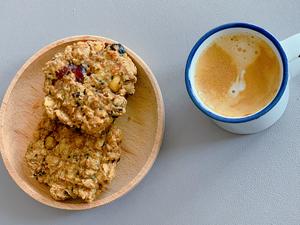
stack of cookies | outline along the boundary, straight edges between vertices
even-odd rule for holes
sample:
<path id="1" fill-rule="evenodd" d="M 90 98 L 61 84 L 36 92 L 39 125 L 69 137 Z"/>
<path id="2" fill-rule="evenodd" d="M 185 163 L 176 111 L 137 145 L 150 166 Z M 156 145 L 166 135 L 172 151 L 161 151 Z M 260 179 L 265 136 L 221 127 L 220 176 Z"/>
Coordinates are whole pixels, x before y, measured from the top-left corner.
<path id="1" fill-rule="evenodd" d="M 51 60 L 47 62 L 43 70 L 45 77 L 44 90 L 45 94 L 44 103 L 45 112 L 37 130 L 34 135 L 34 140 L 29 144 L 26 154 L 26 161 L 35 179 L 50 186 L 50 195 L 57 200 L 62 200 L 79 198 L 88 202 L 93 201 L 99 193 L 103 191 L 114 177 L 117 164 L 120 160 L 121 152 L 121 131 L 114 124 L 115 119 L 126 112 L 127 97 L 135 92 L 135 84 L 137 80 L 137 70 L 134 64 L 127 54 L 125 48 L 120 44 L 114 44 L 97 41 L 88 41 L 84 42 L 77 42 L 66 47 L 63 52 L 57 53 Z"/>

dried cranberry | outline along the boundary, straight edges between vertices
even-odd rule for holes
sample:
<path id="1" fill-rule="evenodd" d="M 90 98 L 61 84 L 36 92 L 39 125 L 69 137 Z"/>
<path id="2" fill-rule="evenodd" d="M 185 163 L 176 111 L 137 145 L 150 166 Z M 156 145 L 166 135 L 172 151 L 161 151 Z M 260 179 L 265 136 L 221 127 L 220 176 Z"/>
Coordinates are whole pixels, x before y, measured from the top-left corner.
<path id="1" fill-rule="evenodd" d="M 86 70 L 83 66 L 79 66 L 72 64 L 70 64 L 69 67 L 70 70 L 75 74 L 76 80 L 77 81 L 82 83 L 84 79 L 84 75 L 86 75 Z"/>
<path id="2" fill-rule="evenodd" d="M 71 72 L 75 74 L 76 80 L 77 81 L 82 83 L 85 75 L 89 75 L 84 67 L 80 65 L 79 66 L 72 64 L 70 64 L 66 67 L 64 67 L 58 71 L 56 73 L 57 78 L 60 79 L 65 75 L 71 71 Z"/>
<path id="3" fill-rule="evenodd" d="M 63 68 L 57 71 L 56 74 L 57 78 L 60 79 L 69 72 L 69 71 L 68 67 L 63 67 Z"/>
<path id="4" fill-rule="evenodd" d="M 82 69 L 79 67 L 78 67 L 73 71 L 72 71 L 75 75 L 77 81 L 82 83 L 84 79 L 84 74 L 83 76 Z"/>

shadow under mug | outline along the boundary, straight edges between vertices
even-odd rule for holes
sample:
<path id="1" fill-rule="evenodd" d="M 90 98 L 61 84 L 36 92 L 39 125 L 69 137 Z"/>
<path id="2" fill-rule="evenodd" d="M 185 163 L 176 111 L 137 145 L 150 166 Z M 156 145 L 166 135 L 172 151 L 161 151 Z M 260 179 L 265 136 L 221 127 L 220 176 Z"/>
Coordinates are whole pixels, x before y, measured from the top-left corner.
<path id="1" fill-rule="evenodd" d="M 300 73 L 300 33 L 290 37 L 280 42 L 270 33 L 264 29 L 255 25 L 244 23 L 230 23 L 219 26 L 213 29 L 208 32 L 198 40 L 192 49 L 188 57 L 185 70 L 185 80 L 187 91 L 193 102 L 204 114 L 214 121 L 217 125 L 230 132 L 240 134 L 249 134 L 259 132 L 271 126 L 281 117 L 285 110 L 289 99 L 289 80 Z M 251 115 L 245 117 L 235 118 L 227 117 L 217 114 L 207 107 L 204 104 L 198 96 L 194 83 L 195 67 L 197 60 L 202 51 L 217 37 L 232 32 L 246 32 L 252 34 L 261 38 L 267 42 L 277 56 L 281 65 L 282 77 L 281 83 L 277 94 L 270 103 L 259 111 Z"/>

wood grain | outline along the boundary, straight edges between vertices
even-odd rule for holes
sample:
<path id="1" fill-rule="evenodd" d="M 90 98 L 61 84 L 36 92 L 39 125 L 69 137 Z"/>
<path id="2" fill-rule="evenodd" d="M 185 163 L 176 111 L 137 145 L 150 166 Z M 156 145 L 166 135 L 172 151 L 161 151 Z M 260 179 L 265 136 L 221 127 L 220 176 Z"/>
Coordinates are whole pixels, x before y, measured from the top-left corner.
<path id="1" fill-rule="evenodd" d="M 156 80 L 149 67 L 131 50 L 126 47 L 129 55 L 137 66 L 138 72 L 138 81 L 136 85 L 136 93 L 128 99 L 127 113 L 123 116 L 117 119 L 116 123 L 123 130 L 124 138 L 122 145 L 123 151 L 122 157 L 117 169 L 117 175 L 107 190 L 103 193 L 93 203 L 84 203 L 78 200 L 60 201 L 55 201 L 51 197 L 47 186 L 39 183 L 30 177 L 29 169 L 27 167 L 24 160 L 24 156 L 27 146 L 31 139 L 33 132 L 41 118 L 42 112 L 42 102 L 44 94 L 42 90 L 44 78 L 41 70 L 47 60 L 52 58 L 55 53 L 62 50 L 67 45 L 80 40 L 104 40 L 110 42 L 116 42 L 112 40 L 97 36 L 84 35 L 65 38 L 57 41 L 45 47 L 32 56 L 20 69 L 11 83 L 4 97 L 0 112 L 0 144 L 2 157 L 5 165 L 9 173 L 18 186 L 25 192 L 36 200 L 46 205 L 58 208 L 72 210 L 80 210 L 87 209 L 103 205 L 112 201 L 124 195 L 140 182 L 147 173 L 153 164 L 159 151 L 163 136 L 164 128 L 164 106 L 160 90 Z"/>

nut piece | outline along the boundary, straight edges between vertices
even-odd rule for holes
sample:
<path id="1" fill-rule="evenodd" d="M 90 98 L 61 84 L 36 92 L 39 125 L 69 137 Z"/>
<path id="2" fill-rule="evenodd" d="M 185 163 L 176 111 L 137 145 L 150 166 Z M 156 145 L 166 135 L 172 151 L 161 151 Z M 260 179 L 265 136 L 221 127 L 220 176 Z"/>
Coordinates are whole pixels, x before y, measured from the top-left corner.
<path id="1" fill-rule="evenodd" d="M 45 146 L 47 149 L 51 149 L 55 147 L 56 143 L 55 139 L 51 136 L 48 136 L 45 141 Z"/>
<path id="2" fill-rule="evenodd" d="M 121 78 L 119 76 L 115 76 L 109 84 L 110 89 L 114 92 L 117 92 L 120 88 L 120 84 Z"/>

